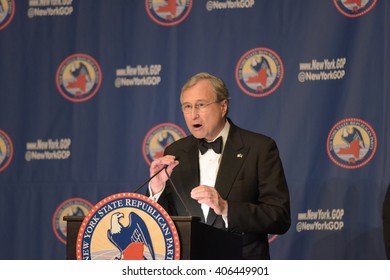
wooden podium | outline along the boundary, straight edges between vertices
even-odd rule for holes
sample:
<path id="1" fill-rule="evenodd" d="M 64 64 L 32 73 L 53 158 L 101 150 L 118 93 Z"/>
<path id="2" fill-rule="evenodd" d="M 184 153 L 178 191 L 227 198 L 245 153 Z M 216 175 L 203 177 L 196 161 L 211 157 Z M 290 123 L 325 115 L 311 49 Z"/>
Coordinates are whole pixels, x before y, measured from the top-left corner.
<path id="1" fill-rule="evenodd" d="M 183 260 L 237 260 L 242 258 L 242 236 L 225 231 L 221 230 L 200 222 L 200 217 L 184 216 L 173 216 L 171 217 L 174 222 L 179 235 L 181 252 L 180 257 Z M 66 259 L 71 260 L 76 260 L 76 249 L 77 237 L 79 229 L 84 217 L 80 216 L 67 216 L 63 218 L 67 223 Z"/>

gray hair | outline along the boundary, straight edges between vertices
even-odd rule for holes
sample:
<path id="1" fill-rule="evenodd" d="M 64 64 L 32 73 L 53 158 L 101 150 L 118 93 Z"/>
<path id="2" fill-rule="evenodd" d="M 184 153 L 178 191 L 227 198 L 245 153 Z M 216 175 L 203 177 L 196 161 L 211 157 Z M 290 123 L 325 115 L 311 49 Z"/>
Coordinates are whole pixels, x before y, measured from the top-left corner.
<path id="1" fill-rule="evenodd" d="M 211 84 L 215 94 L 217 103 L 218 102 L 222 102 L 220 101 L 227 100 L 227 101 L 230 99 L 229 94 L 229 92 L 223 80 L 217 77 L 205 72 L 201 72 L 193 76 L 188 80 L 187 81 L 182 88 L 180 97 L 180 101 L 182 101 L 182 95 L 184 91 L 193 86 L 197 83 L 202 80 L 209 80 Z"/>

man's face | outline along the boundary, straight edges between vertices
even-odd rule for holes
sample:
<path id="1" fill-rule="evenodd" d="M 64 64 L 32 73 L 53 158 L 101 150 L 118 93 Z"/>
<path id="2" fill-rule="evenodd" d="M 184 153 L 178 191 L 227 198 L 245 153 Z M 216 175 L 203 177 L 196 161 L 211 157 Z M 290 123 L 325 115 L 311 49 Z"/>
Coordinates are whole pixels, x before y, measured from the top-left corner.
<path id="1" fill-rule="evenodd" d="M 199 139 L 204 138 L 210 141 L 216 138 L 225 125 L 225 117 L 227 109 L 227 101 L 225 100 L 221 102 L 216 102 L 216 95 L 213 91 L 211 83 L 207 80 L 201 80 L 193 86 L 189 88 L 182 93 L 182 105 L 189 105 L 193 108 L 187 113 L 183 112 L 187 127 L 193 136 Z M 195 104 L 209 104 L 201 110 L 196 108 Z"/>

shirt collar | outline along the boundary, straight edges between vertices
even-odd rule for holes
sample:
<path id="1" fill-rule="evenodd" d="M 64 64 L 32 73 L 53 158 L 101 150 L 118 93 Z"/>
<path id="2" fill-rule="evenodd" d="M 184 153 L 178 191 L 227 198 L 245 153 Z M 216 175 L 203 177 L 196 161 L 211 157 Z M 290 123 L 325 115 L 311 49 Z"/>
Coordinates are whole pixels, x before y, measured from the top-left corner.
<path id="1" fill-rule="evenodd" d="M 230 124 L 229 121 L 228 122 L 227 119 L 224 127 L 221 131 L 217 136 L 217 138 L 216 136 L 214 140 L 213 138 L 213 141 L 219 137 L 222 136 L 223 143 L 222 147 L 222 151 L 221 155 L 223 153 L 227 139 L 230 128 Z"/>

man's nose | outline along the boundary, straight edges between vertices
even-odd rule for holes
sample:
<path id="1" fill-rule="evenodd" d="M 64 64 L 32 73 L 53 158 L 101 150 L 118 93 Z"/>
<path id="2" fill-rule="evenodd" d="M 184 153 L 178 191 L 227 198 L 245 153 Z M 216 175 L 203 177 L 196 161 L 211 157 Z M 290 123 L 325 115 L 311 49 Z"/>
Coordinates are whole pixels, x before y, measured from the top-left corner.
<path id="1" fill-rule="evenodd" d="M 195 107 L 191 108 L 191 112 L 190 113 L 192 119 L 196 119 L 199 115 L 198 111 L 200 111 L 194 106 Z"/>

